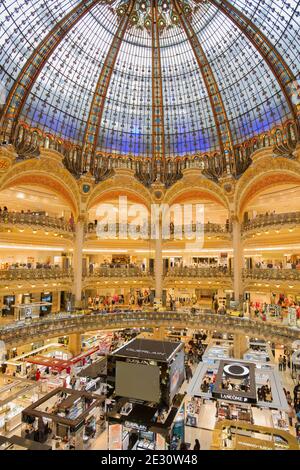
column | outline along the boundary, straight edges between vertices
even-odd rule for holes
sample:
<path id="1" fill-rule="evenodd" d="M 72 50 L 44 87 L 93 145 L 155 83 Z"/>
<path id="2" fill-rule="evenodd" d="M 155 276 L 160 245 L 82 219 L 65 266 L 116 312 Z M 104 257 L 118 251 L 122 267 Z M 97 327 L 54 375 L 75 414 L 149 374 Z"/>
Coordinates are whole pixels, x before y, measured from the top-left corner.
<path id="1" fill-rule="evenodd" d="M 165 328 L 163 327 L 156 327 L 154 328 L 153 329 L 153 335 L 152 337 L 153 339 L 163 341 L 165 338 Z"/>
<path id="2" fill-rule="evenodd" d="M 232 217 L 232 228 L 233 250 L 233 283 L 234 297 L 235 301 L 242 302 L 243 288 L 242 270 L 244 266 L 244 256 L 242 243 L 241 236 L 241 225 L 237 217 Z"/>
<path id="3" fill-rule="evenodd" d="M 73 287 L 73 293 L 75 297 L 75 307 L 82 307 L 82 276 L 83 272 L 82 268 L 83 262 L 83 252 L 84 230 L 84 219 L 81 217 L 79 217 L 76 224 L 75 231 L 75 239 L 73 259 L 74 282 Z"/>
<path id="4" fill-rule="evenodd" d="M 240 359 L 244 359 L 243 358 L 244 353 L 248 350 L 248 341 L 245 335 L 243 334 L 236 334 L 234 335 L 233 352 L 234 358 Z"/>
<path id="5" fill-rule="evenodd" d="M 155 299 L 159 302 L 163 301 L 162 300 L 162 296 L 163 276 L 163 268 L 162 245 L 162 232 L 161 215 L 159 218 L 159 232 L 157 236 L 156 234 L 155 245 L 155 263 L 154 267 L 155 281 Z"/>
<path id="6" fill-rule="evenodd" d="M 69 335 L 69 342 L 68 349 L 74 357 L 80 354 L 81 352 L 81 335 L 82 334 L 77 333 Z"/>

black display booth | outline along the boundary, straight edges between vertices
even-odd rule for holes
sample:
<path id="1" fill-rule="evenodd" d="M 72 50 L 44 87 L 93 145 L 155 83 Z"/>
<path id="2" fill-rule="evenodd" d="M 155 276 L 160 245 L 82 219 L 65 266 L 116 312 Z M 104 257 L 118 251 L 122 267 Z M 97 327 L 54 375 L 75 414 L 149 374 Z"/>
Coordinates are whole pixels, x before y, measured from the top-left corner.
<path id="1" fill-rule="evenodd" d="M 113 450 L 140 449 L 159 450 L 166 449 L 172 437 L 172 431 L 183 397 L 178 393 L 185 377 L 184 358 L 184 343 L 160 341 L 145 339 L 133 339 L 108 356 L 107 369 L 107 382 L 112 392 L 112 403 L 107 413 L 107 417 L 109 425 L 109 449 Z"/>

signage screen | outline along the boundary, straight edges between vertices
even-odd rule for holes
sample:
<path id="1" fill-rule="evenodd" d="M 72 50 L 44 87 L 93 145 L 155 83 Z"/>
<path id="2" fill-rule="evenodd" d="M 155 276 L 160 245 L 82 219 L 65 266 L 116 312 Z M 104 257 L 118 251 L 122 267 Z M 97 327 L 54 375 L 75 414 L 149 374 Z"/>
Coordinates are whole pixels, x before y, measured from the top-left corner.
<path id="1" fill-rule="evenodd" d="M 122 361 L 116 361 L 116 395 L 118 396 L 158 403 L 160 400 L 160 370 L 158 366 L 156 366 L 145 364 L 130 363 Z"/>

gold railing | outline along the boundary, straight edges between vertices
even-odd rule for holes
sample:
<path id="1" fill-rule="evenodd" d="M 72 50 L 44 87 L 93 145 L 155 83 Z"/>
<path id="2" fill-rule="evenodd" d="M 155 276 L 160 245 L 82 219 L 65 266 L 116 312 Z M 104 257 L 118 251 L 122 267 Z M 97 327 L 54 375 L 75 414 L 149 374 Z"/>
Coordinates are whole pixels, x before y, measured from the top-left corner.
<path id="1" fill-rule="evenodd" d="M 62 269 L 53 267 L 51 268 L 29 269 L 26 268 L 18 269 L 0 270 L 0 281 L 9 281 L 26 280 L 61 279 L 66 278 L 73 279 L 73 269 Z"/>
<path id="2" fill-rule="evenodd" d="M 133 311 L 128 313 L 115 313 L 105 314 L 101 312 L 92 315 L 78 314 L 57 314 L 39 320 L 28 322 L 17 322 L 0 328 L 0 340 L 4 341 L 7 346 L 19 345 L 31 342 L 35 339 L 45 339 L 73 333 L 83 333 L 87 331 L 111 329 L 134 328 L 142 328 L 146 327 L 153 328 L 161 327 L 168 328 L 183 328 L 213 330 L 235 334 L 244 334 L 249 336 L 277 342 L 286 345 L 290 345 L 295 341 L 300 339 L 300 329 L 291 328 L 284 326 L 271 324 L 267 322 L 262 323 L 254 320 L 230 316 L 224 316 L 208 313 L 202 313 L 194 315 L 188 313 L 174 312 L 141 312 Z"/>
<path id="3" fill-rule="evenodd" d="M 171 268 L 166 272 L 167 277 L 197 277 L 201 278 L 232 277 L 232 272 L 228 268 L 224 267 L 193 267 L 187 266 L 189 267 L 177 267 Z"/>
<path id="4" fill-rule="evenodd" d="M 300 281 L 300 270 L 294 269 L 279 269 L 260 268 L 251 270 L 245 269 L 243 271 L 243 279 L 262 280 L 273 280 Z"/>
<path id="5" fill-rule="evenodd" d="M 151 235 L 151 229 L 150 224 L 139 225 L 127 224 L 104 224 L 98 223 L 97 225 L 91 222 L 86 225 L 85 230 L 86 234 L 97 234 L 102 237 L 107 238 L 113 238 L 123 233 L 132 238 L 136 237 L 144 239 L 149 239 Z M 167 227 L 163 227 L 163 238 L 181 238 L 190 237 L 197 233 L 211 234 L 228 234 L 232 232 L 232 227 L 230 223 L 222 225 L 223 224 L 211 223 L 210 222 L 203 224 L 188 224 L 179 226 L 172 223 Z"/>
<path id="6" fill-rule="evenodd" d="M 295 224 L 300 224 L 300 212 L 293 212 L 289 213 L 272 214 L 264 215 L 258 215 L 253 219 L 243 223 L 242 226 L 242 232 L 246 232 L 255 229 L 262 229 L 269 226 L 281 226 Z"/>
<path id="7" fill-rule="evenodd" d="M 97 268 L 87 274 L 87 278 L 100 278 L 105 277 L 109 278 L 120 277 L 128 278 L 139 277 L 144 277 L 154 275 L 149 271 L 145 271 L 138 267 L 111 267 L 103 267 Z"/>
<path id="8" fill-rule="evenodd" d="M 7 225 L 26 225 L 30 227 L 36 227 L 38 226 L 44 228 L 71 233 L 74 232 L 74 226 L 72 225 L 62 218 L 51 217 L 44 215 L 32 213 L 10 212 L 2 212 L 0 215 L 0 224 Z"/>

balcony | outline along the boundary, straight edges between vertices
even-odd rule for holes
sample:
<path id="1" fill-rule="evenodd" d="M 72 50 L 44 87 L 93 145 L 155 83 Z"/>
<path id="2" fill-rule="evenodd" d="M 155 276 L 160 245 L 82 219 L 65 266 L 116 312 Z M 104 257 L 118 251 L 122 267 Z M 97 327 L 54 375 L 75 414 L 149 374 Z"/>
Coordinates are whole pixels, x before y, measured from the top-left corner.
<path id="1" fill-rule="evenodd" d="M 148 225 L 115 224 L 99 224 L 95 225 L 92 221 L 86 225 L 85 230 L 87 234 L 97 234 L 98 229 L 103 234 L 107 234 L 107 238 L 119 237 L 120 233 L 125 233 L 129 235 L 129 228 L 135 234 L 140 235 L 140 238 L 149 239 L 151 232 L 150 224 Z M 177 226 L 172 223 L 170 224 L 169 231 L 171 238 L 178 238 L 188 236 L 198 233 L 223 235 L 231 233 L 232 228 L 230 223 L 225 225 L 208 222 L 204 224 L 192 224 Z M 165 228 L 163 232 L 167 233 Z"/>
<path id="2" fill-rule="evenodd" d="M 148 271 L 144 271 L 140 268 L 135 266 L 133 267 L 112 267 L 106 266 L 108 267 L 101 267 L 94 270 L 94 271 L 87 274 L 87 278 L 127 278 L 144 277 L 148 277 L 153 275 Z"/>
<path id="3" fill-rule="evenodd" d="M 61 279 L 73 279 L 73 269 L 64 269 L 52 267 L 51 268 L 29 269 L 24 268 L 22 269 L 18 269 L 0 270 L 0 281 L 8 281 L 31 280 L 29 281 L 38 280 Z"/>
<path id="4" fill-rule="evenodd" d="M 231 272 L 228 268 L 220 266 L 216 267 L 192 267 L 177 267 L 171 268 L 166 272 L 167 277 L 176 277 L 205 278 L 228 278 L 232 276 Z"/>
<path id="5" fill-rule="evenodd" d="M 9 348 L 31 342 L 73 333 L 110 329 L 155 327 L 202 329 L 237 334 L 242 334 L 286 345 L 290 345 L 295 341 L 300 339 L 300 330 L 280 325 L 276 325 L 266 322 L 262 323 L 257 321 L 239 317 L 223 316 L 207 313 L 196 315 L 177 312 L 137 312 L 133 311 L 128 313 L 119 313 L 105 314 L 100 312 L 93 315 L 74 314 L 60 315 L 60 314 L 29 322 L 16 322 L 10 325 L 0 327 L 0 340 L 4 341 Z"/>
<path id="6" fill-rule="evenodd" d="M 294 269 L 259 269 L 255 269 L 251 270 L 245 269 L 243 271 L 243 279 L 260 280 L 273 280 L 280 281 L 278 280 L 287 281 L 300 281 L 300 270 Z"/>
<path id="7" fill-rule="evenodd" d="M 27 226 L 30 228 L 43 229 L 47 229 L 53 231 L 57 231 L 67 233 L 74 233 L 74 227 L 62 218 L 51 217 L 37 213 L 27 212 L 28 213 L 14 212 L 2 212 L 0 215 L 0 224 L 8 226 Z"/>
<path id="8" fill-rule="evenodd" d="M 293 225 L 300 224 L 300 212 L 292 212 L 290 213 L 273 214 L 265 215 L 259 215 L 253 219 L 242 224 L 242 233 L 246 233 L 252 230 L 261 229 L 272 226 L 278 226 Z"/>

